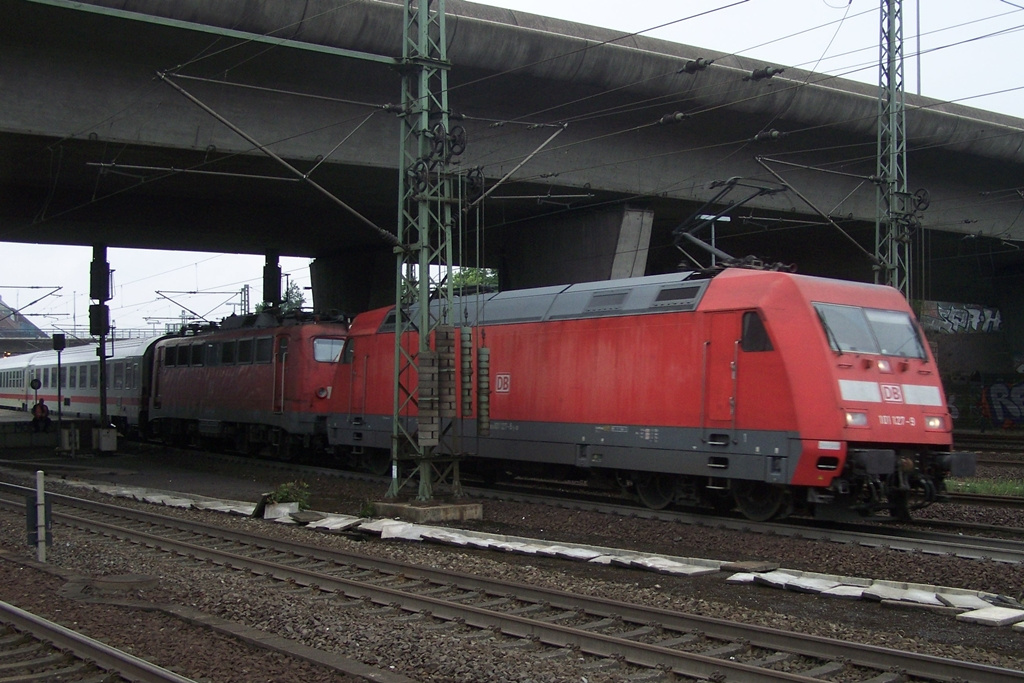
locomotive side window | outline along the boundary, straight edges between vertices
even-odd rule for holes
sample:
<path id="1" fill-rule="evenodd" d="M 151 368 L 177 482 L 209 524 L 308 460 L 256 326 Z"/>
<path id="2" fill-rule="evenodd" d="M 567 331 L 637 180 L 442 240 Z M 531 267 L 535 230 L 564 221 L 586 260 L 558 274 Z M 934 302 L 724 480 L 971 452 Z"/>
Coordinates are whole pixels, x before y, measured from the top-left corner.
<path id="1" fill-rule="evenodd" d="M 259 363 L 271 363 L 273 359 L 273 337 L 262 337 L 255 340 L 255 357 L 254 362 Z"/>
<path id="2" fill-rule="evenodd" d="M 237 347 L 237 342 L 232 340 L 223 342 L 222 341 L 220 359 L 221 365 L 232 365 L 236 363 Z"/>
<path id="3" fill-rule="evenodd" d="M 204 366 L 205 346 L 202 342 L 191 344 L 190 348 L 191 352 L 190 365 L 195 366 Z"/>
<path id="4" fill-rule="evenodd" d="M 253 354 L 253 339 L 242 339 L 238 341 L 237 358 L 237 364 L 248 364 L 252 362 Z"/>
<path id="5" fill-rule="evenodd" d="M 748 352 L 757 352 L 772 351 L 773 347 L 762 320 L 759 314 L 753 311 L 748 311 L 743 314 L 742 325 L 741 350 Z"/>
<path id="6" fill-rule="evenodd" d="M 879 354 L 910 358 L 925 358 L 924 349 L 916 327 L 906 312 L 875 309 L 865 309 L 855 306 L 815 303 L 814 306 L 833 351 L 841 354 L 845 352 Z"/>
<path id="7" fill-rule="evenodd" d="M 321 338 L 316 338 L 313 340 L 314 356 L 314 360 L 318 362 L 338 362 L 341 356 L 345 341 L 341 339 Z"/>
<path id="8" fill-rule="evenodd" d="M 164 363 L 166 367 L 175 367 L 177 364 L 177 346 L 168 346 L 165 350 L 164 359 Z"/>

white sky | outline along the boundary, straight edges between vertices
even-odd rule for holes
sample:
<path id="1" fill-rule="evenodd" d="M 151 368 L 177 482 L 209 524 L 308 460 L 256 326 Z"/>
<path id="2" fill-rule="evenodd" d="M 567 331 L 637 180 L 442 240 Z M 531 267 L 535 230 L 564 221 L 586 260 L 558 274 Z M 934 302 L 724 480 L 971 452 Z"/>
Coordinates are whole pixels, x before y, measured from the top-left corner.
<path id="1" fill-rule="evenodd" d="M 671 41 L 759 59 L 770 65 L 792 66 L 876 84 L 878 78 L 879 0 L 586 0 L 491 0 L 490 4 L 629 32 L 640 32 Z M 1024 0 L 904 0 L 905 90 L 927 96 L 1024 118 L 1024 72 L 1020 62 L 1024 23 Z M 110 302 L 112 322 L 119 328 L 163 329 L 163 322 L 180 317 L 182 308 L 158 295 L 159 291 L 212 321 L 233 313 L 240 296 L 225 293 L 181 294 L 171 292 L 236 292 L 249 283 L 253 306 L 261 298 L 263 257 L 185 252 L 159 252 L 110 248 L 107 256 L 115 275 L 114 299 Z M 9 287 L 63 287 L 60 291 L 25 310 L 41 328 L 87 325 L 90 248 L 1 243 L 0 297 L 15 309 L 32 302 L 47 290 Z M 308 259 L 281 258 L 281 267 L 299 287 L 309 286 Z"/>

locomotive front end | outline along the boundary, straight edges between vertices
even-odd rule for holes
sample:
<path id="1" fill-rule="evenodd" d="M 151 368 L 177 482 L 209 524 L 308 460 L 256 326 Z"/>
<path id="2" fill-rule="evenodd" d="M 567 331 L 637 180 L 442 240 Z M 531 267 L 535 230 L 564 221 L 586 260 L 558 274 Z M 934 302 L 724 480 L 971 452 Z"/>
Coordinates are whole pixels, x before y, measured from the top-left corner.
<path id="1" fill-rule="evenodd" d="M 816 468 L 827 462 L 838 471 L 827 489 L 811 488 L 809 498 L 818 516 L 834 516 L 832 511 L 850 510 L 865 516 L 884 510 L 894 517 L 907 518 L 911 511 L 943 498 L 947 476 L 971 476 L 975 467 L 975 454 L 952 452 L 952 423 L 936 366 L 913 315 L 900 298 L 895 304 L 887 288 L 877 288 L 878 297 L 865 297 L 860 304 L 811 302 L 832 354 L 832 371 L 840 412 L 840 438 L 826 444 L 846 457 L 818 458 Z"/>

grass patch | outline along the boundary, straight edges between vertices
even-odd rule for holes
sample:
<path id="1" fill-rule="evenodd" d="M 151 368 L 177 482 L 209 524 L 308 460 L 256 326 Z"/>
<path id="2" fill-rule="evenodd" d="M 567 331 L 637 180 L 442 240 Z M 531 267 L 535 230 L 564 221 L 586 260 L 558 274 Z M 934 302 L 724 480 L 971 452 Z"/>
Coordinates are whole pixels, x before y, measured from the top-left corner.
<path id="1" fill-rule="evenodd" d="M 958 493 L 983 495 L 1024 497 L 1024 479 L 1003 479 L 981 478 L 973 478 L 969 479 L 945 479 L 946 489 L 953 493 Z"/>

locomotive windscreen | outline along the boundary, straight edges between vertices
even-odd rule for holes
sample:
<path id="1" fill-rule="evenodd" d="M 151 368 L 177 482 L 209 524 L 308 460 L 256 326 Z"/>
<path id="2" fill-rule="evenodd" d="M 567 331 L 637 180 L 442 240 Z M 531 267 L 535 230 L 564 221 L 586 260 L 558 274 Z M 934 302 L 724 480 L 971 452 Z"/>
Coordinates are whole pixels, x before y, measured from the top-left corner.
<path id="1" fill-rule="evenodd" d="M 924 347 L 916 327 L 908 314 L 903 312 L 815 302 L 814 306 L 833 350 L 840 353 L 848 352 L 877 354 L 909 358 L 925 358 Z"/>

